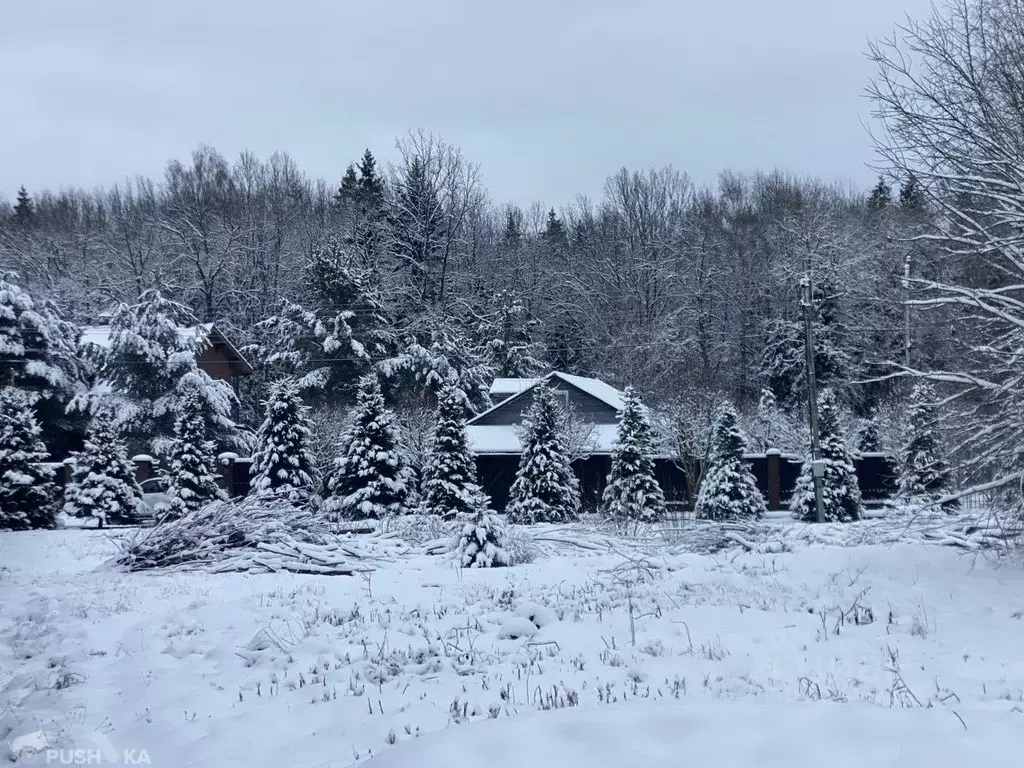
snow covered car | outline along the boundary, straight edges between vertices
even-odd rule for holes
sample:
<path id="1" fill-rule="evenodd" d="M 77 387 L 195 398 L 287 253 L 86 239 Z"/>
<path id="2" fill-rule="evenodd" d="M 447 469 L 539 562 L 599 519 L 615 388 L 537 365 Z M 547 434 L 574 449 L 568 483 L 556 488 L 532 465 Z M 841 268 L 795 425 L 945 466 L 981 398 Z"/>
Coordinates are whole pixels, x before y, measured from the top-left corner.
<path id="1" fill-rule="evenodd" d="M 143 503 L 139 508 L 138 515 L 140 524 L 149 525 L 154 524 L 158 516 L 157 506 L 168 503 L 170 499 L 168 492 L 167 479 L 160 477 L 146 479 L 140 485 L 143 492 Z"/>

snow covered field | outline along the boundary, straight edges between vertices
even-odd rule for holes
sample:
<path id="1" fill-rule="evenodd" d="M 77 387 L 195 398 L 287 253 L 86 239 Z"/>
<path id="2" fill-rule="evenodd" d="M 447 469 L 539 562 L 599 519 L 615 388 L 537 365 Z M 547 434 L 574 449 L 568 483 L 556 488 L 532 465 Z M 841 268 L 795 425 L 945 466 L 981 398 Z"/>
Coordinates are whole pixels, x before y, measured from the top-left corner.
<path id="1" fill-rule="evenodd" d="M 485 753 L 490 768 L 533 764 L 570 766 L 673 765 L 694 761 L 717 765 L 957 765 L 1018 755 L 1024 729 L 1024 568 L 925 544 L 847 547 L 807 545 L 783 554 L 668 555 L 649 558 L 623 542 L 616 553 L 548 542 L 529 566 L 476 571 L 454 569 L 450 557 L 402 556 L 366 577 L 120 573 L 102 566 L 115 550 L 104 531 L 0 533 L 0 740 L 44 741 L 65 759 L 98 755 L 160 766 L 266 766 L 341 767 L 371 758 L 383 768 L 477 763 Z M 565 539 L 587 539 L 579 528 Z"/>

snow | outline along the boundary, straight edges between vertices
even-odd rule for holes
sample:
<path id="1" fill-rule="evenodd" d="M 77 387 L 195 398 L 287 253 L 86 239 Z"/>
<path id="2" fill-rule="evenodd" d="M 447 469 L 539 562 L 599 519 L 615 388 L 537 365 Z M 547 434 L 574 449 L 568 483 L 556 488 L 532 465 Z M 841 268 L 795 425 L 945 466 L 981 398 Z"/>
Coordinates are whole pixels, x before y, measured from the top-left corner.
<path id="1" fill-rule="evenodd" d="M 810 767 L 1001 765 L 1018 752 L 1024 725 L 1024 659 L 1018 651 L 1024 626 L 1024 569 L 1019 558 L 997 562 L 926 544 L 839 547 L 789 540 L 796 550 L 777 554 L 726 552 L 715 557 L 681 554 L 663 539 L 640 540 L 579 525 L 519 529 L 535 539 L 535 562 L 504 569 L 459 569 L 450 556 L 426 556 L 418 547 L 392 548 L 373 573 L 349 578 L 293 574 L 123 573 L 106 565 L 125 529 L 12 532 L 0 534 L 0 743 L 43 731 L 47 742 L 94 749 L 97 730 L 116 750 L 145 749 L 153 765 L 265 768 L 293 765 L 341 768 L 359 763 L 380 768 L 485 764 L 492 768 L 540 764 L 593 768 L 680 765 Z M 792 530 L 853 532 L 874 522 L 814 527 L 780 520 Z"/>
<path id="2" fill-rule="evenodd" d="M 918 766 L 959 768 L 977 764 L 1005 764 L 1009 755 L 1019 753 L 1021 718 L 1003 715 L 966 732 L 950 713 L 924 710 L 885 711 L 860 705 L 815 704 L 785 708 L 749 703 L 705 703 L 673 702 L 628 706 L 615 704 L 596 710 L 567 709 L 477 724 L 433 734 L 390 750 L 367 762 L 366 768 L 411 768 L 474 765 L 486 754 L 486 768 L 521 768 L 532 764 L 565 768 L 617 768 L 638 765 L 648 768 L 677 768 L 681 765 L 704 765 L 716 768 L 753 768 L 781 766 L 788 768 L 900 768 Z"/>
<path id="3" fill-rule="evenodd" d="M 540 378 L 496 378 L 492 383 L 489 390 L 490 396 L 497 401 L 499 399 L 503 400 L 507 398 L 525 391 L 533 386 L 541 380 Z"/>
<path id="4" fill-rule="evenodd" d="M 467 433 L 471 450 L 475 453 L 504 454 L 519 454 L 523 450 L 517 432 L 518 426 L 468 424 Z M 613 424 L 593 425 L 590 453 L 605 454 L 611 453 L 615 444 L 617 425 Z"/>
<path id="5" fill-rule="evenodd" d="M 91 344 L 103 349 L 110 349 L 112 328 L 110 325 L 101 325 L 83 327 L 79 342 L 80 346 Z M 186 344 L 191 343 L 197 339 L 208 339 L 214 327 L 212 323 L 208 323 L 193 327 L 178 327 L 177 332 L 180 340 Z"/>
<path id="6" fill-rule="evenodd" d="M 604 382 L 597 379 L 561 373 L 555 373 L 556 376 L 612 407 L 617 411 L 622 411 L 624 404 L 623 393 Z"/>

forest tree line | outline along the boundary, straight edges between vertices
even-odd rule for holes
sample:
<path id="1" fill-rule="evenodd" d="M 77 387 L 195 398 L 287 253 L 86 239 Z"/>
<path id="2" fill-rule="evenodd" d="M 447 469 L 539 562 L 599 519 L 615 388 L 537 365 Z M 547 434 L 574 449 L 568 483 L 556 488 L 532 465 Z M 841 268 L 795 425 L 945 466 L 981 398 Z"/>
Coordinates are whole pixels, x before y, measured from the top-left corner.
<path id="1" fill-rule="evenodd" d="M 372 366 L 452 366 L 477 409 L 486 406 L 486 388 L 494 376 L 529 376 L 549 369 L 599 377 L 618 387 L 633 385 L 652 404 L 720 394 L 751 411 L 769 389 L 780 408 L 796 411 L 805 403 L 805 363 L 799 280 L 808 271 L 815 278 L 817 373 L 821 385 L 838 389 L 853 414 L 866 416 L 892 396 L 894 384 L 862 384 L 887 372 L 892 361 L 940 368 L 951 351 L 951 324 L 942 313 L 905 313 L 907 265 L 914 276 L 936 268 L 937 258 L 912 236 L 927 227 L 930 214 L 914 178 L 880 180 L 873 190 L 853 190 L 833 182 L 778 173 L 722 173 L 716 186 L 698 187 L 673 167 L 640 171 L 621 169 L 608 178 L 600 201 L 581 196 L 564 206 L 496 204 L 489 199 L 479 169 L 456 148 L 433 134 L 412 131 L 397 142 L 397 161 L 382 169 L 368 148 L 337 184 L 309 177 L 283 152 L 264 160 L 245 152 L 232 163 L 210 147 L 199 147 L 188 161 L 171 161 L 162 180 L 140 178 L 103 190 L 19 191 L 13 205 L 0 206 L 0 262 L 36 300 L 52 299 L 68 320 L 87 326 L 119 302 L 132 304 L 149 288 L 188 307 L 199 321 L 217 323 L 259 369 L 242 394 L 252 421 L 269 382 L 283 372 L 306 377 L 318 403 L 348 405 L 359 376 Z M 430 378 L 418 370 L 412 382 Z"/>

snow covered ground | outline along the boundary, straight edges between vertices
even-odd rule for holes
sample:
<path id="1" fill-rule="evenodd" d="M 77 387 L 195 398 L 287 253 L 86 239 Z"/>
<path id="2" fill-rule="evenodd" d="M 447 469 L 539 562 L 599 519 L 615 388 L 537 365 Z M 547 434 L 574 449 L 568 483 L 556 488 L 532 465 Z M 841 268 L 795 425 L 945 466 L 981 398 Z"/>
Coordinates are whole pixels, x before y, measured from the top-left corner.
<path id="1" fill-rule="evenodd" d="M 681 756 L 718 765 L 959 765 L 1018 754 L 1024 727 L 1024 568 L 926 544 L 846 547 L 808 543 L 784 554 L 669 555 L 621 542 L 616 552 L 582 549 L 567 542 L 587 540 L 582 530 L 545 545 L 532 565 L 482 571 L 456 570 L 449 557 L 402 556 L 366 577 L 120 573 L 102 566 L 115 550 L 107 531 L 78 530 L 0 534 L 0 740 L 65 751 L 50 760 L 81 757 L 165 766 L 340 767 L 370 759 L 382 768 L 476 763 L 484 753 L 491 768 L 537 763 L 567 766 L 679 765 Z"/>

